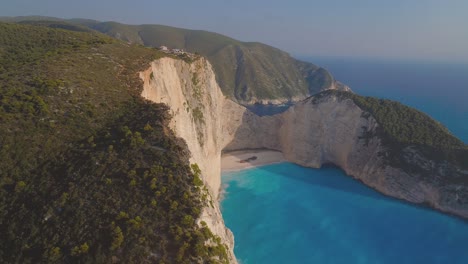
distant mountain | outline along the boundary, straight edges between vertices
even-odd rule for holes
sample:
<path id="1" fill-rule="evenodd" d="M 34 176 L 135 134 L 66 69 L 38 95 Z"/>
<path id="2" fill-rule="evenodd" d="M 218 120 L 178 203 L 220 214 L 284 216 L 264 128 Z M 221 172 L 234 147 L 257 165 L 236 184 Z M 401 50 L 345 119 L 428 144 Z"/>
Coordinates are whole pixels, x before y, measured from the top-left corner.
<path id="1" fill-rule="evenodd" d="M 226 96 L 241 103 L 252 103 L 261 101 L 266 102 L 271 101 L 276 102 L 302 99 L 307 96 L 328 89 L 348 90 L 349 88 L 334 79 L 328 71 L 313 64 L 297 60 L 292 57 L 287 53 L 276 48 L 257 42 L 242 42 L 217 33 L 200 30 L 191 30 L 159 25 L 127 25 L 114 22 L 102 22 L 85 19 L 70 19 L 66 22 L 87 27 L 125 41 L 153 47 L 166 46 L 198 53 L 208 58 L 214 69 L 217 80 Z M 0 18 L 2 20 L 18 22 L 32 20 L 58 21 L 62 19 L 55 18 L 34 16 L 30 17 Z"/>
<path id="2" fill-rule="evenodd" d="M 287 53 L 276 48 L 257 42 L 242 42 L 216 33 L 199 30 L 190 30 L 160 25 L 126 25 L 114 22 L 84 23 L 89 27 L 101 32 L 125 41 L 142 44 L 146 46 L 158 47 L 163 45 L 171 48 L 184 49 L 190 52 L 196 52 L 207 57 L 213 66 L 219 83 L 225 95 L 242 103 L 250 103 L 262 100 L 270 100 L 274 99 L 287 100 L 304 97 L 328 89 L 347 89 L 344 85 L 335 81 L 333 77 L 328 71 L 313 64 L 294 59 Z"/>
<path id="3" fill-rule="evenodd" d="M 0 21 L 5 22 L 16 22 L 14 23 L 25 21 L 64 21 L 65 19 L 53 17 L 43 16 L 22 16 L 12 17 L 4 16 L 0 16 Z"/>
<path id="4" fill-rule="evenodd" d="M 219 182 L 202 174 L 203 167 L 189 162 L 194 153 L 171 127 L 177 112 L 186 116 L 187 125 L 199 124 L 187 132 L 201 153 L 221 153 L 222 149 L 200 143 L 229 144 L 229 148 L 269 148 L 283 151 L 289 160 L 305 166 L 319 166 L 330 162 L 383 193 L 468 218 L 468 148 L 438 123 L 423 114 L 398 103 L 329 90 L 296 104 L 293 109 L 275 117 L 259 117 L 221 96 L 197 78 L 214 81 L 214 75 L 203 59 L 187 62 L 152 48 L 115 39 L 98 31 L 132 42 L 155 46 L 162 45 L 204 53 L 213 62 L 215 71 L 224 71 L 224 78 L 232 77 L 233 86 L 224 85 L 224 94 L 244 103 L 265 99 L 289 99 L 329 88 L 344 88 L 324 69 L 292 58 L 280 50 L 258 43 L 244 43 L 213 33 L 158 26 L 131 26 L 78 19 L 62 20 L 50 17 L 0 18 L 11 23 L 0 23 L 0 235 L 0 263 L 235 263 L 232 253 L 232 236 L 227 235 L 216 198 L 210 195 L 208 179 Z M 142 71 L 147 73 L 147 85 L 155 77 L 178 81 L 192 98 L 174 97 L 183 111 L 172 111 L 172 105 L 152 103 L 142 98 L 144 83 L 139 77 Z M 175 74 L 164 72 L 158 75 L 148 71 L 150 62 L 168 56 L 172 57 Z M 212 103 L 215 98 L 227 101 L 224 106 Z M 203 160 L 210 165 L 221 157 Z"/>

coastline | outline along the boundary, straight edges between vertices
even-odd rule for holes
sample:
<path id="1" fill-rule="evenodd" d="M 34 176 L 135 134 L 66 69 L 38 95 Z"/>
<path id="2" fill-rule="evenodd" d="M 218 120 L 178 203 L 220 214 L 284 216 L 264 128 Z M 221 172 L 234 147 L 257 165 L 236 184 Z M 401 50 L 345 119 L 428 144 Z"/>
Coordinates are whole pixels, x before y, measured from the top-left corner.
<path id="1" fill-rule="evenodd" d="M 222 154 L 221 159 L 221 172 L 229 172 L 241 170 L 271 164 L 278 163 L 286 161 L 282 152 L 273 150 L 261 149 L 248 149 L 244 150 L 239 150 L 227 152 Z M 255 156 L 255 159 L 250 159 Z"/>

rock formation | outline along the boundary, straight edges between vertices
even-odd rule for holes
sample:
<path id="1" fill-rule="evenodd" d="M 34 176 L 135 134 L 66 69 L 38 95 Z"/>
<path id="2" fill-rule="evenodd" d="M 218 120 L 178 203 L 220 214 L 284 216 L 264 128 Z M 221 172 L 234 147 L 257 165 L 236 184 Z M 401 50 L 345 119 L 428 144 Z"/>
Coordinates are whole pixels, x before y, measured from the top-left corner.
<path id="1" fill-rule="evenodd" d="M 334 164 L 365 184 L 387 195 L 419 204 L 426 204 L 442 211 L 468 218 L 468 187 L 464 186 L 433 181 L 449 172 L 447 164 L 433 162 L 414 149 L 408 148 L 401 155 L 407 155 L 410 162 L 420 166 L 426 163 L 432 163 L 435 173 L 434 177 L 424 177 L 407 173 L 403 169 L 392 167 L 385 163 L 385 149 L 380 139 L 375 132 L 379 125 L 375 119 L 356 105 L 352 99 L 341 98 L 332 94 L 319 98 L 311 97 L 297 103 L 285 112 L 277 115 L 260 117 L 234 102 L 224 97 L 217 83 L 211 66 L 206 59 L 200 58 L 190 63 L 170 58 L 163 58 L 153 62 L 150 68 L 140 74 L 145 84 L 142 96 L 152 101 L 169 105 L 173 114 L 172 127 L 177 135 L 185 139 L 192 154 L 191 162 L 198 164 L 212 196 L 217 199 L 220 186 L 220 158 L 222 150 L 234 150 L 250 148 L 264 148 L 282 151 L 287 160 L 303 166 L 318 168 L 325 164 Z M 233 256 L 233 236 L 224 225 L 217 201 L 213 208 L 207 207 L 201 217 L 210 227 L 229 247 Z M 468 172 L 457 170 L 459 174 L 466 177 Z"/>
<path id="2" fill-rule="evenodd" d="M 204 58 L 200 58 L 191 63 L 171 58 L 162 58 L 151 63 L 151 68 L 139 74 L 144 82 L 143 97 L 154 102 L 168 104 L 173 117 L 170 125 L 178 136 L 185 140 L 192 155 L 189 162 L 198 164 L 201 170 L 204 181 L 215 201 L 209 204 L 203 209 L 201 217 L 198 221 L 205 221 L 212 232 L 220 237 L 223 243 L 228 246 L 230 255 L 230 262 L 236 263 L 233 251 L 233 236 L 230 230 L 225 227 L 217 200 L 221 182 L 220 175 L 221 171 L 220 166 L 221 151 L 223 147 L 223 119 L 220 115 L 225 99 L 217 83 L 211 66 Z"/>

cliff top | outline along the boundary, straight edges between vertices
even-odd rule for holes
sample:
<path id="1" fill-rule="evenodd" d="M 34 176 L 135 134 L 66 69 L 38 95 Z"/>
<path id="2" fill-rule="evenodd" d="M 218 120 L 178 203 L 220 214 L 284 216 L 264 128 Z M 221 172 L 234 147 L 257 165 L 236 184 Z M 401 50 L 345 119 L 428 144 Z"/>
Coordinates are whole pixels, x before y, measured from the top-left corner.
<path id="1" fill-rule="evenodd" d="M 84 30 L 58 22 L 33 24 L 0 23 L 0 209 L 0 228 L 2 235 L 0 243 L 0 263 L 61 263 L 66 262 L 109 263 L 116 260 L 123 262 L 174 262 L 226 259 L 226 251 L 207 227 L 197 225 L 195 221 L 204 205 L 202 183 L 196 171 L 189 166 L 186 144 L 174 136 L 168 126 L 169 118 L 167 106 L 147 102 L 139 97 L 143 85 L 137 74 L 148 66 L 151 61 L 165 55 L 155 49 L 124 43 L 97 32 Z"/>
<path id="2" fill-rule="evenodd" d="M 335 96 L 341 99 L 351 99 L 363 110 L 376 119 L 379 125 L 378 133 L 383 140 L 383 144 L 389 148 L 390 152 L 394 154 L 394 161 L 399 160 L 404 149 L 410 146 L 414 146 L 425 154 L 429 158 L 440 161 L 446 160 L 451 162 L 461 168 L 468 168 L 468 146 L 455 136 L 443 125 L 424 113 L 395 101 L 362 96 L 347 92 L 329 90 L 318 94 L 308 99 L 316 103 L 323 99 L 331 96 Z M 368 135 L 370 138 L 374 135 Z"/>

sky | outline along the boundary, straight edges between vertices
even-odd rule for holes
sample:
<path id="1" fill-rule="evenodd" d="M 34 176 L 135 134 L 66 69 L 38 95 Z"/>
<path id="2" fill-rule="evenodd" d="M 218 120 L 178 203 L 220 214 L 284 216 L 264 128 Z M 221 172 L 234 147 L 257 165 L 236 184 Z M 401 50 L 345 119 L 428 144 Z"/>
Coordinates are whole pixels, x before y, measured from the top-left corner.
<path id="1" fill-rule="evenodd" d="M 0 0 L 0 16 L 40 15 L 67 18 L 88 18 L 103 21 L 115 21 L 130 24 L 160 24 L 185 28 L 207 30 L 223 34 L 244 41 L 258 41 L 274 46 L 297 56 L 325 56 L 433 60 L 468 62 L 468 0 L 290 0 L 286 1 L 270 0 L 266 1 L 244 0 L 229 1 L 225 0 L 165 0 L 79 0 Z"/>

